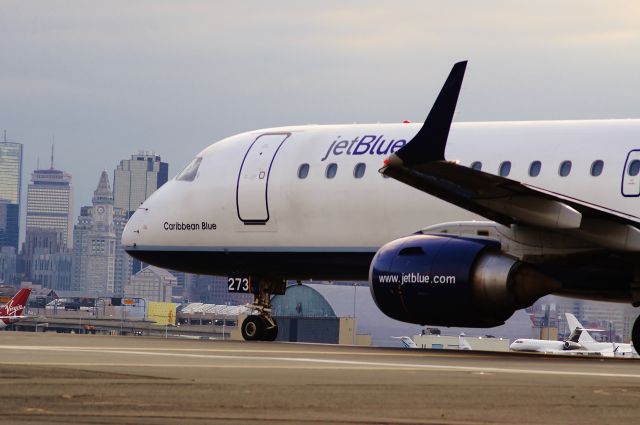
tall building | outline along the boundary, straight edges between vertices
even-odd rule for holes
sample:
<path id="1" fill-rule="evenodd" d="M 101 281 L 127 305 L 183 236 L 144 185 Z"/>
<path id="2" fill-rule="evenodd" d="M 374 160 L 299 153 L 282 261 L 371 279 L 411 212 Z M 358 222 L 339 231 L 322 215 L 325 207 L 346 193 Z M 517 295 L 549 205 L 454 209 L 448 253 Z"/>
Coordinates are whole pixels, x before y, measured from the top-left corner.
<path id="1" fill-rule="evenodd" d="M 0 141 L 0 246 L 12 246 L 18 252 L 19 222 L 19 212 L 21 196 L 23 144 L 8 141 L 5 132 L 2 143 Z"/>
<path id="2" fill-rule="evenodd" d="M 95 295 L 112 295 L 115 291 L 116 232 L 114 220 L 113 194 L 106 171 L 103 171 L 93 197 L 91 206 L 82 207 L 78 222 L 74 228 L 73 265 L 73 278 L 72 289 L 85 291 Z"/>
<path id="3" fill-rule="evenodd" d="M 137 209 L 154 191 L 167 182 L 168 176 L 168 164 L 161 161 L 160 156 L 148 153 L 142 152 L 136 155 L 132 155 L 130 159 L 121 161 L 114 172 L 114 207 L 122 209 L 131 213 Z"/>
<path id="4" fill-rule="evenodd" d="M 15 253 L 18 253 L 19 235 L 19 205 L 17 204 L 11 203 L 5 200 L 0 200 L 0 247 L 12 247 Z"/>
<path id="5" fill-rule="evenodd" d="M 43 230 L 58 232 L 61 234 L 61 241 L 64 248 L 69 247 L 72 242 L 72 232 L 73 228 L 71 175 L 63 171 L 54 169 L 52 163 L 52 168 L 36 170 L 32 173 L 31 182 L 28 187 L 27 196 L 26 233 L 34 230 L 38 231 Z"/>
<path id="6" fill-rule="evenodd" d="M 144 268 L 144 264 L 129 257 L 119 243 L 121 234 L 127 219 L 150 195 L 168 180 L 168 164 L 161 161 L 161 157 L 151 153 L 141 152 L 132 156 L 127 160 L 122 160 L 114 171 L 114 207 L 126 212 L 125 217 L 118 217 L 116 221 L 117 232 L 119 232 L 118 239 L 116 274 L 116 289 L 118 294 L 122 294 L 122 290 L 127 284 L 132 274 L 140 271 Z"/>
<path id="7" fill-rule="evenodd" d="M 118 296 L 124 295 L 124 289 L 130 281 L 132 273 L 133 262 L 133 258 L 126 253 L 122 244 L 122 235 L 129 216 L 128 212 L 119 208 L 114 208 L 114 225 L 116 237 L 116 250 L 115 259 L 114 282 L 114 294 Z"/>

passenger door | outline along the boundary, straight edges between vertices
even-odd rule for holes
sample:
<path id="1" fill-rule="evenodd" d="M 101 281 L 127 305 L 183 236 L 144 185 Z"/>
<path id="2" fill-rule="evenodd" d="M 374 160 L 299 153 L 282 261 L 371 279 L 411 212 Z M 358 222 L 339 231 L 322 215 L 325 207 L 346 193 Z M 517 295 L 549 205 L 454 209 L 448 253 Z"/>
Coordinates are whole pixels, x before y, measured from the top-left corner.
<path id="1" fill-rule="evenodd" d="M 249 147 L 242 162 L 238 178 L 236 198 L 238 218 L 246 225 L 264 225 L 270 219 L 268 201 L 268 184 L 272 166 L 279 149 L 291 133 L 272 133 L 258 136 Z"/>
<path id="2" fill-rule="evenodd" d="M 633 150 L 628 153 L 623 172 L 622 181 L 622 195 L 626 197 L 636 197 L 640 196 L 640 150 Z"/>

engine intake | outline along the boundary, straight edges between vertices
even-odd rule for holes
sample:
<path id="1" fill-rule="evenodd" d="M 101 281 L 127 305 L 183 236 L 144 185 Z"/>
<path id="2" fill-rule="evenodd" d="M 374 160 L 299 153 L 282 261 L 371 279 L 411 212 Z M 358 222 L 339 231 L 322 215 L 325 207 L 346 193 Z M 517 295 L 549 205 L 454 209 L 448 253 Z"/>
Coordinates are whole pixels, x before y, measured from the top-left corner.
<path id="1" fill-rule="evenodd" d="M 397 320 L 424 325 L 471 327 L 491 327 L 501 325 L 518 309 L 529 306 L 539 298 L 559 289 L 560 284 L 537 271 L 529 265 L 500 252 L 500 243 L 490 240 L 438 235 L 413 235 L 390 242 L 380 248 L 372 260 L 369 277 L 372 294 L 377 306 L 388 316 Z"/>

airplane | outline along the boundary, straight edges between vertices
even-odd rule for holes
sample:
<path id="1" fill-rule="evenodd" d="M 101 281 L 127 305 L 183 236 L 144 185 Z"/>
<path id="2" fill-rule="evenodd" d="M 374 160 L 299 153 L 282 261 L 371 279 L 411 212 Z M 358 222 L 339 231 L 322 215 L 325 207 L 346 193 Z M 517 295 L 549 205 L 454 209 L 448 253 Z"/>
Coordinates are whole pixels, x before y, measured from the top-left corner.
<path id="1" fill-rule="evenodd" d="M 8 303 L 0 308 L 0 329 L 3 329 L 10 325 L 24 319 L 32 316 L 21 315 L 27 304 L 27 302 L 31 292 L 31 288 L 22 288 Z"/>
<path id="2" fill-rule="evenodd" d="M 399 339 L 405 348 L 419 348 L 413 339 L 407 336 L 402 336 L 398 337 L 391 337 L 394 339 Z M 472 347 L 466 339 L 464 333 L 462 333 L 458 336 L 459 341 L 458 350 L 472 350 Z"/>
<path id="3" fill-rule="evenodd" d="M 404 348 L 418 348 L 417 344 L 410 337 L 406 336 L 402 336 L 398 337 L 391 337 L 394 339 L 399 339 L 402 344 Z"/>
<path id="4" fill-rule="evenodd" d="M 510 346 L 511 351 L 537 352 L 557 354 L 588 355 L 599 355 L 611 357 L 636 357 L 637 355 L 630 344 L 607 342 L 597 342 L 589 333 L 589 331 L 601 332 L 604 330 L 596 329 L 590 329 L 584 328 L 573 314 L 569 313 L 565 313 L 568 325 L 572 332 L 568 339 L 564 341 L 554 341 L 534 339 L 516 339 Z"/>
<path id="5" fill-rule="evenodd" d="M 500 325 L 512 314 L 548 294 L 629 303 L 640 307 L 640 119 L 610 120 L 452 123 L 467 63 L 455 63 L 424 123 L 325 125 L 292 126 L 251 131 L 220 140 L 201 151 L 185 169 L 146 199 L 130 218 L 122 235 L 123 246 L 130 255 L 149 264 L 180 271 L 228 276 L 228 291 L 251 293 L 253 312 L 240 326 L 245 340 L 275 340 L 278 327 L 271 313 L 270 296 L 284 292 L 286 280 L 368 280 L 375 303 L 390 318 L 421 325 L 488 328 Z M 637 348 L 640 343 L 640 321 L 636 320 L 632 333 Z"/>

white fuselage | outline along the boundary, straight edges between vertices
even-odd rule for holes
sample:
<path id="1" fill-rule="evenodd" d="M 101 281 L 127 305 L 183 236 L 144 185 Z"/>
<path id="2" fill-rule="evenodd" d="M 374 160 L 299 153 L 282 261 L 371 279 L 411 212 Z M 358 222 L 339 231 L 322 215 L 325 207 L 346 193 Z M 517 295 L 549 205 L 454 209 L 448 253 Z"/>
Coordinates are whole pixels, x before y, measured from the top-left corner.
<path id="1" fill-rule="evenodd" d="M 511 351 L 528 352 L 535 352 L 557 354 L 573 354 L 588 353 L 595 354 L 599 353 L 606 356 L 627 357 L 635 357 L 635 353 L 631 344 L 621 343 L 599 342 L 581 342 L 579 348 L 565 349 L 563 341 L 556 341 L 533 339 L 516 339 L 510 346 Z"/>
<path id="2" fill-rule="evenodd" d="M 123 235 L 123 243 L 129 252 L 144 251 L 232 253 L 236 252 L 331 253 L 373 253 L 385 243 L 436 223 L 479 218 L 470 213 L 378 173 L 385 158 L 409 141 L 420 128 L 420 124 L 372 124 L 287 127 L 243 133 L 217 142 L 200 152 L 201 163 L 192 182 L 174 178 L 153 194 L 130 219 Z M 502 161 L 511 161 L 510 178 L 634 221 L 640 220 L 640 176 L 628 176 L 624 168 L 640 154 L 640 120 L 603 120 L 595 121 L 459 123 L 452 125 L 445 157 L 466 166 L 480 160 L 484 172 L 497 174 Z M 541 171 L 537 177 L 528 174 L 531 161 L 541 161 Z M 589 171 L 597 159 L 604 163 L 601 174 L 593 177 Z M 564 161 L 572 161 L 568 176 L 559 176 L 559 166 Z M 366 169 L 361 179 L 354 176 L 358 163 L 365 164 Z M 334 178 L 326 177 L 330 163 L 337 167 Z M 308 163 L 308 175 L 299 179 L 299 169 Z M 228 272 L 212 266 L 211 274 Z"/>

